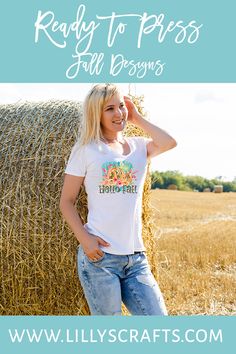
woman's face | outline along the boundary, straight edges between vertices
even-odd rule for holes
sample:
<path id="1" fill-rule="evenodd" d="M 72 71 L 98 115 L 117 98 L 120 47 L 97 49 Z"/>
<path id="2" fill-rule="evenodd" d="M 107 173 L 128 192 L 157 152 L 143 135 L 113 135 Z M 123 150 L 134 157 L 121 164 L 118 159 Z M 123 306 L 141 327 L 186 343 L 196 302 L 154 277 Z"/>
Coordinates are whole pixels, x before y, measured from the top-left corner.
<path id="1" fill-rule="evenodd" d="M 128 114 L 127 108 L 126 108 L 123 96 L 119 95 L 120 94 L 116 94 L 111 97 L 111 98 L 104 106 L 102 112 L 101 121 L 101 125 L 102 129 L 105 133 L 107 131 L 114 132 L 121 131 L 124 129 Z"/>

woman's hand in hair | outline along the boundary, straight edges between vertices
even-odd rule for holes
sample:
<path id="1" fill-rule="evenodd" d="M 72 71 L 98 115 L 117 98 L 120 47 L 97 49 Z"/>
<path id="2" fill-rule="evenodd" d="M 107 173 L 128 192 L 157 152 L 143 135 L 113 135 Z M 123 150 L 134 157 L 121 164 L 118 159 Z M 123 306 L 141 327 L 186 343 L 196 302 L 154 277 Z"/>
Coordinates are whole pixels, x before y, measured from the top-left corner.
<path id="1" fill-rule="evenodd" d="M 127 119 L 130 123 L 135 124 L 139 121 L 140 118 L 142 118 L 141 114 L 139 113 L 137 108 L 130 98 L 128 96 L 124 96 L 125 105 L 126 105 L 128 112 L 128 117 Z"/>

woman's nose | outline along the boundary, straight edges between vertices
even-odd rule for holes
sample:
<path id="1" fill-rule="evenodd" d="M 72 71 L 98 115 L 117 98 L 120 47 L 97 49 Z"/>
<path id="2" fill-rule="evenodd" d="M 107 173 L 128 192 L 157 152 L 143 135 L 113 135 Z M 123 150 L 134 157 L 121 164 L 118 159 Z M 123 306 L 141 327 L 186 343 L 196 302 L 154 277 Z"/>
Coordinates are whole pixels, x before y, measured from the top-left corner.
<path id="1" fill-rule="evenodd" d="M 122 116 L 122 112 L 120 108 L 119 108 L 115 110 L 115 115 L 118 117 Z"/>

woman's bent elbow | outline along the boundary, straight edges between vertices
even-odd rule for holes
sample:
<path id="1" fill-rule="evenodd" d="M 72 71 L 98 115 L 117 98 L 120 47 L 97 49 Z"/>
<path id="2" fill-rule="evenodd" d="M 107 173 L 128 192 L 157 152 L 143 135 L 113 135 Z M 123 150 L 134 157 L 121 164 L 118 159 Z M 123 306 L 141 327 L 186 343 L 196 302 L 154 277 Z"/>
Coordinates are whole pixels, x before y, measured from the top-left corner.
<path id="1" fill-rule="evenodd" d="M 62 214 L 63 214 L 64 205 L 64 201 L 61 197 L 59 204 L 59 208 Z"/>
<path id="2" fill-rule="evenodd" d="M 60 200 L 59 204 L 59 208 L 63 215 L 63 212 L 65 209 L 66 208 L 69 206 L 74 206 L 75 202 L 75 200 L 68 199 L 61 197 Z"/>
<path id="3" fill-rule="evenodd" d="M 174 139 L 172 139 L 171 148 L 173 148 L 177 146 L 177 141 Z"/>
<path id="4" fill-rule="evenodd" d="M 59 204 L 59 208 L 62 214 L 63 214 L 64 211 L 67 205 L 71 203 L 69 202 L 63 198 L 61 197 Z"/>

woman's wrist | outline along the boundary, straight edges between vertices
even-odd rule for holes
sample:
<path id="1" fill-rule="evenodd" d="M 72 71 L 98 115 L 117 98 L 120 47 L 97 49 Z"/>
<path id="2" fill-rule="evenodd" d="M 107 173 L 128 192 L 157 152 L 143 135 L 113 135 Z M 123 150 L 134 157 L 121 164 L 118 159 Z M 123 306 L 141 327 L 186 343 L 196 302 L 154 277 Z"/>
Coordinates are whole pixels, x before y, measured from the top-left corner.
<path id="1" fill-rule="evenodd" d="M 91 237 L 87 231 L 84 232 L 84 233 L 77 236 L 76 234 L 76 237 L 77 239 L 82 246 L 86 244 L 87 244 L 87 243 L 91 238 Z"/>
<path id="2" fill-rule="evenodd" d="M 133 124 L 137 126 L 139 126 L 139 124 L 141 124 L 144 119 L 142 115 L 140 113 L 136 113 L 136 114 L 133 118 L 131 122 Z"/>

